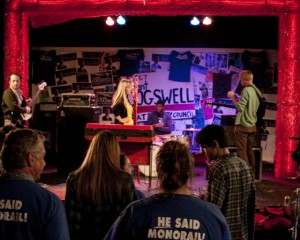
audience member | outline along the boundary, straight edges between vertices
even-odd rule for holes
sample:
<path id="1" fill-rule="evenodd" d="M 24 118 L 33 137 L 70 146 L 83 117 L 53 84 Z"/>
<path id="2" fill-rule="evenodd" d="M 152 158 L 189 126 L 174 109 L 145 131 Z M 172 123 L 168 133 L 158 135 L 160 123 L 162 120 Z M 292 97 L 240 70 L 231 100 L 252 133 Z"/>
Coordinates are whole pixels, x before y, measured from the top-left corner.
<path id="1" fill-rule="evenodd" d="M 118 141 L 112 132 L 106 130 L 96 134 L 90 145 L 85 158 L 81 166 L 69 175 L 67 180 L 65 205 L 69 225 L 71 240 L 81 239 L 102 239 L 105 235 L 122 210 L 131 202 L 136 199 L 135 188 L 131 175 L 120 169 L 120 149 Z"/>
<path id="2" fill-rule="evenodd" d="M 252 240 L 254 236 L 254 224 L 255 202 L 255 187 L 253 173 L 251 167 L 244 161 L 240 158 L 230 153 L 228 149 L 228 139 L 226 131 L 222 126 L 216 125 L 208 125 L 199 132 L 197 136 L 197 143 L 200 144 L 204 152 L 209 160 L 215 160 L 214 164 L 210 166 L 208 176 L 208 191 L 205 199 L 219 207 L 227 220 L 230 230 L 232 239 L 239 240 Z"/>
<path id="3" fill-rule="evenodd" d="M 162 146 L 157 155 L 157 171 L 161 192 L 150 197 L 135 202 L 131 204 L 124 210 L 106 235 L 105 239 L 129 239 L 133 240 L 150 239 L 213 239 L 217 240 L 230 239 L 230 235 L 227 223 L 221 212 L 216 206 L 190 194 L 190 188 L 187 181 L 192 177 L 194 170 L 194 160 L 188 148 L 183 144 L 177 141 L 168 141 Z"/>
<path id="4" fill-rule="evenodd" d="M 147 125 L 152 125 L 154 129 L 155 134 L 158 135 L 168 134 L 172 132 L 172 119 L 171 114 L 164 111 L 165 106 L 165 102 L 162 100 L 158 100 L 156 103 L 156 111 L 153 112 L 148 115 L 148 118 Z"/>
<path id="5" fill-rule="evenodd" d="M 128 94 L 132 94 L 133 88 L 133 83 L 131 79 L 123 78 L 122 78 L 118 84 L 117 90 L 116 91 L 113 96 L 112 103 L 112 110 L 115 116 L 115 124 L 133 125 L 133 108 L 131 104 L 128 99 Z"/>
<path id="6" fill-rule="evenodd" d="M 235 122 L 235 131 L 234 129 L 236 147 L 238 156 L 248 163 L 252 168 L 254 172 L 255 169 L 255 157 L 253 149 L 253 146 L 255 142 L 255 138 L 257 130 L 256 126 L 257 120 L 257 111 L 260 103 L 258 95 L 262 98 L 262 94 L 260 91 L 253 83 L 253 75 L 251 71 L 247 70 L 243 70 L 240 74 L 240 81 L 243 88 L 239 102 L 235 98 L 235 93 L 231 91 L 228 92 L 227 95 L 233 102 L 237 110 L 237 114 Z"/>
<path id="7" fill-rule="evenodd" d="M 13 72 L 8 78 L 9 84 L 9 88 L 4 91 L 2 99 L 2 103 L 1 105 L 3 113 L 4 119 L 4 125 L 6 126 L 11 125 L 19 127 L 24 127 L 25 121 L 24 122 L 20 114 L 26 114 L 24 113 L 30 114 L 31 110 L 30 106 L 31 100 L 30 98 L 26 100 L 21 89 L 20 90 L 21 79 L 21 75 L 15 72 Z"/>
<path id="8" fill-rule="evenodd" d="M 130 174 L 131 176 L 133 171 L 133 166 L 132 166 L 130 161 L 128 157 L 125 155 L 127 154 L 121 153 L 120 158 L 120 163 L 121 169 Z M 137 199 L 141 199 L 145 198 L 145 194 L 140 190 L 136 188 L 135 192 L 136 192 Z"/>
<path id="9" fill-rule="evenodd" d="M 34 130 L 28 129 L 16 129 L 9 132 L 5 138 L 0 155 L 5 171 L 0 177 L 0 197 L 1 201 L 0 222 L 0 239 L 15 240 L 31 239 L 36 240 L 46 239 L 51 240 L 69 240 L 68 226 L 63 202 L 55 195 L 34 182 L 39 179 L 45 165 L 44 156 L 45 158 L 44 137 L 41 133 Z"/>

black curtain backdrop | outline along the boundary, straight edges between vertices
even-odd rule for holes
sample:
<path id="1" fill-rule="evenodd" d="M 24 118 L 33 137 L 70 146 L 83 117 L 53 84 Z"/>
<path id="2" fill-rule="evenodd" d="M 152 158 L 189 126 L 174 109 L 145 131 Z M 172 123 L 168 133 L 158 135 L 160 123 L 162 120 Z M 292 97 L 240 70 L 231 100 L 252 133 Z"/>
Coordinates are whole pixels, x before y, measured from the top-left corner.
<path id="1" fill-rule="evenodd" d="M 127 19 L 127 24 L 123 26 L 116 25 L 112 27 L 108 27 L 105 23 L 106 17 L 73 20 L 63 24 L 54 25 L 49 27 L 35 28 L 30 30 L 30 42 L 31 46 L 76 46 L 87 47 L 91 46 L 108 47 L 173 47 L 206 48 L 235 48 L 278 49 L 278 17 L 213 17 L 213 24 L 210 26 L 199 26 L 195 27 L 190 25 L 191 16 L 162 17 L 156 16 L 129 16 Z"/>

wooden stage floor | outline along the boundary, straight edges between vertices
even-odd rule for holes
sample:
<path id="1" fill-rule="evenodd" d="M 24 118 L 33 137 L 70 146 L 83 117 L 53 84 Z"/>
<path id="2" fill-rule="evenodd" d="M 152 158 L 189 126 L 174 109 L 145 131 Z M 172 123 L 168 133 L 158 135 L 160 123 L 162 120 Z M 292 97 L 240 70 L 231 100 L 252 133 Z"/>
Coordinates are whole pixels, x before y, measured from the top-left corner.
<path id="1" fill-rule="evenodd" d="M 277 179 L 274 177 L 272 165 L 263 165 L 262 170 L 262 176 L 260 181 L 256 182 L 256 208 L 259 209 L 268 206 L 282 206 L 284 201 L 284 197 L 292 194 L 293 191 L 300 187 L 300 179 Z M 61 176 L 57 174 L 56 167 L 46 167 L 38 183 L 58 195 L 60 199 L 64 200 L 65 196 L 66 176 Z M 255 240 L 281 239 L 286 240 L 292 240 L 291 232 L 284 230 L 266 230 L 256 229 L 255 234 Z M 195 174 L 190 183 L 192 193 L 199 194 L 199 190 L 203 189 L 207 185 L 206 174 L 206 170 L 205 166 L 195 166 Z M 142 175 L 140 177 L 140 181 L 137 180 L 137 176 L 135 173 L 133 176 L 136 187 L 143 191 L 147 197 L 158 191 L 158 185 L 157 178 L 153 177 L 151 180 L 151 185 L 149 188 L 149 178 Z"/>
<path id="2" fill-rule="evenodd" d="M 256 182 L 256 207 L 261 208 L 267 206 L 276 206 L 283 205 L 284 197 L 291 194 L 296 188 L 300 187 L 300 179 L 278 179 L 274 177 L 272 165 L 263 165 L 261 181 Z M 66 176 L 62 176 L 58 175 L 56 171 L 56 167 L 46 167 L 38 183 L 44 186 L 48 189 L 56 194 L 63 200 L 64 200 Z M 140 181 L 138 182 L 136 174 L 133 174 L 134 182 L 137 188 L 141 189 L 145 194 L 147 196 L 154 194 L 158 189 L 157 177 L 152 177 L 151 181 L 151 185 L 149 188 L 149 177 L 143 176 L 141 173 Z M 207 185 L 206 174 L 206 168 L 203 166 L 195 166 L 195 175 L 190 183 L 191 188 L 193 193 L 198 194 L 200 190 Z"/>

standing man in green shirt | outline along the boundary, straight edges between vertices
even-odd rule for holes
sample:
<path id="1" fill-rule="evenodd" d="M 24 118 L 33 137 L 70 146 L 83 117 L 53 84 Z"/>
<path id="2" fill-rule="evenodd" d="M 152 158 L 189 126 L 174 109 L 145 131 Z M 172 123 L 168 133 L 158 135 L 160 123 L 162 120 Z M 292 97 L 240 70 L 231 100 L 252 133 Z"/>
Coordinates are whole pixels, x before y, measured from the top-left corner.
<path id="1" fill-rule="evenodd" d="M 237 114 L 235 122 L 235 131 L 234 129 L 235 136 L 235 140 L 237 151 L 238 156 L 247 162 L 251 166 L 253 171 L 255 171 L 255 158 L 254 154 L 253 147 L 255 140 L 256 131 L 257 131 L 256 125 L 257 119 L 257 111 L 260 103 L 258 95 L 262 98 L 262 94 L 260 91 L 253 83 L 253 73 L 248 70 L 243 70 L 240 75 L 240 81 L 243 88 L 241 95 L 240 101 L 236 101 L 234 92 L 230 91 L 226 95 L 232 100 L 237 110 Z"/>

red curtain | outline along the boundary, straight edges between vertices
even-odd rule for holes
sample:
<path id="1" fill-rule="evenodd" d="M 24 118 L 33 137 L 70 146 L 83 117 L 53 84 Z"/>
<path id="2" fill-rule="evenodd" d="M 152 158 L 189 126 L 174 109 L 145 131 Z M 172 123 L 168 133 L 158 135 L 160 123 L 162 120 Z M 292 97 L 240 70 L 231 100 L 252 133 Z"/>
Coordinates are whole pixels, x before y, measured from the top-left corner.
<path id="1" fill-rule="evenodd" d="M 299 78 L 300 72 L 300 44 L 296 44 L 300 42 L 300 0 L 192 0 L 12 0 L 6 1 L 5 18 L 4 49 L 5 56 L 4 61 L 4 75 L 5 79 L 12 71 L 18 71 L 23 75 L 22 89 L 28 97 L 28 61 L 29 57 L 28 22 L 29 19 L 33 27 L 39 27 L 62 23 L 73 19 L 112 15 L 128 15 L 143 16 L 147 15 L 166 16 L 191 15 L 247 16 L 278 16 L 280 24 L 280 39 L 279 52 L 278 97 L 276 123 L 276 150 L 274 159 L 275 165 L 275 176 L 279 178 L 293 177 L 297 176 L 296 165 L 291 157 L 291 153 L 296 147 L 297 142 L 290 139 L 291 136 L 299 136 L 300 114 L 300 94 L 296 86 L 300 86 Z M 3 87 L 7 88 L 6 80 Z"/>

